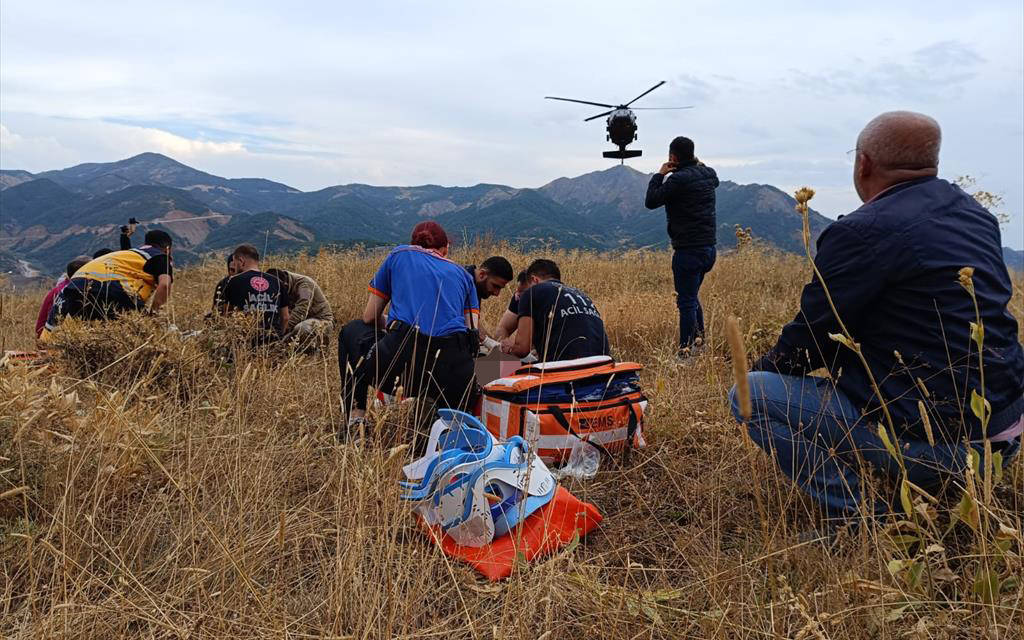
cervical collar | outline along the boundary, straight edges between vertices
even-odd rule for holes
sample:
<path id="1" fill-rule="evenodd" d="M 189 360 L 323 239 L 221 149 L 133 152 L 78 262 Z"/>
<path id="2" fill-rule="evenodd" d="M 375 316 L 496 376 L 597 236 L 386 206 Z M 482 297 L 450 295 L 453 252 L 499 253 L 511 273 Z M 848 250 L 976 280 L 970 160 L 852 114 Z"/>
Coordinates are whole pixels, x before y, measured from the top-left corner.
<path id="1" fill-rule="evenodd" d="M 479 547 L 508 532 L 551 499 L 557 486 L 553 477 L 541 460 L 529 448 L 526 442 L 517 436 L 499 444 L 476 418 L 462 412 L 447 409 L 439 411 L 440 418 L 433 426 L 428 442 L 426 455 L 403 469 L 411 481 L 399 483 L 405 490 L 402 498 L 422 502 L 416 509 L 430 524 L 438 524 L 454 540 L 461 545 Z"/>

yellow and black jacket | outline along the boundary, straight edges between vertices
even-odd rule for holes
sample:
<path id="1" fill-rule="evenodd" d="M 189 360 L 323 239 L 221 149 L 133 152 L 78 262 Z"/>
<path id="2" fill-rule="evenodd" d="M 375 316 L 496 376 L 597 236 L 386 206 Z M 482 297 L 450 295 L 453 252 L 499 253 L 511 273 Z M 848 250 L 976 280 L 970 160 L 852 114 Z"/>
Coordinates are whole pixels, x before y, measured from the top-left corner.
<path id="1" fill-rule="evenodd" d="M 160 248 L 152 246 L 144 246 L 140 248 L 112 252 L 88 262 L 73 275 L 73 279 L 82 278 L 102 282 L 117 281 L 128 295 L 138 298 L 143 302 L 147 301 L 156 289 L 158 276 L 146 270 L 147 263 L 154 258 L 165 255 Z"/>

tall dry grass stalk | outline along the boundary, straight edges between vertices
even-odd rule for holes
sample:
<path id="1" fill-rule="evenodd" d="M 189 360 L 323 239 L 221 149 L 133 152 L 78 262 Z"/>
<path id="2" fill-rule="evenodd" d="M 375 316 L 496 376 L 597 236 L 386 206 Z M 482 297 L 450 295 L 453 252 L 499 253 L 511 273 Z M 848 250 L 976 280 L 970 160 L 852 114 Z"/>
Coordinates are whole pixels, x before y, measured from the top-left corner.
<path id="1" fill-rule="evenodd" d="M 753 355 L 771 346 L 781 325 L 793 317 L 806 269 L 800 258 L 766 251 L 755 244 L 721 258 L 702 286 L 708 348 L 685 368 L 675 358 L 677 331 L 669 252 L 634 251 L 612 256 L 575 251 L 552 252 L 568 283 L 586 290 L 604 317 L 617 357 L 645 362 L 644 383 L 652 402 L 646 427 L 650 447 L 634 453 L 632 465 L 566 486 L 598 507 L 606 519 L 587 539 L 492 586 L 437 551 L 412 522 L 396 491 L 412 416 L 403 406 L 380 411 L 376 432 L 361 444 L 337 445 L 338 375 L 334 348 L 315 356 L 233 350 L 233 328 L 202 322 L 223 265 L 219 258 L 181 271 L 166 318 L 135 318 L 114 329 L 71 328 L 50 369 L 10 368 L 0 373 L 0 608 L 0 635 L 9 638 L 474 638 L 710 638 L 714 637 L 949 638 L 977 635 L 986 617 L 990 636 L 1011 637 L 1022 621 L 1023 587 L 998 593 L 995 603 L 980 608 L 964 568 L 975 561 L 976 548 L 947 540 L 928 589 L 903 579 L 917 569 L 894 565 L 890 539 L 870 533 L 832 550 L 798 542 L 795 533 L 815 524 L 818 510 L 751 446 L 729 413 L 725 395 L 733 382 L 726 316 L 742 316 L 746 346 Z M 360 314 L 378 253 L 325 251 L 316 255 L 274 258 L 269 262 L 318 279 L 341 321 Z M 0 338 L 10 348 L 32 348 L 32 322 L 43 292 L 3 293 Z M 1019 460 L 1005 466 L 987 508 L 990 518 L 1019 533 L 1024 503 L 1024 477 Z M 532 257 L 504 245 L 460 247 L 453 258 L 468 263 L 501 252 L 520 268 Z M 997 542 L 1008 549 L 998 564 L 1001 581 L 1022 567 L 1019 534 L 1007 532 Z M 507 303 L 509 294 L 483 304 L 484 322 L 494 325 Z M 204 329 L 193 342 L 166 330 L 171 320 L 181 331 Z M 928 517 L 939 518 L 949 507 L 929 503 Z M 1019 276 L 1013 309 L 1022 309 Z"/>
<path id="2" fill-rule="evenodd" d="M 736 395 L 739 405 L 741 416 L 748 420 L 752 414 L 752 408 L 747 363 L 747 355 L 738 321 L 734 316 L 729 316 L 726 321 L 726 331 L 731 355 L 733 375 L 736 389 Z"/>

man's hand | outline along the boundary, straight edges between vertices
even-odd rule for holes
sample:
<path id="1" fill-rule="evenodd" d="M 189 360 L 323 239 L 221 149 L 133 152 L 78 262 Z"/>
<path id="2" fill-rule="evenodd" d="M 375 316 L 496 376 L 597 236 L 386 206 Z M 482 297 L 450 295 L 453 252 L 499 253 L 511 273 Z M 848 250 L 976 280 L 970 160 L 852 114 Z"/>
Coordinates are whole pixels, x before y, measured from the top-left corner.
<path id="1" fill-rule="evenodd" d="M 532 347 L 533 331 L 533 321 L 531 317 L 527 316 L 520 317 L 515 335 L 505 339 L 501 344 L 502 352 L 522 358 L 529 354 Z"/>
<path id="2" fill-rule="evenodd" d="M 663 164 L 658 172 L 663 176 L 664 176 L 673 171 L 677 168 L 677 163 L 670 161 Z"/>

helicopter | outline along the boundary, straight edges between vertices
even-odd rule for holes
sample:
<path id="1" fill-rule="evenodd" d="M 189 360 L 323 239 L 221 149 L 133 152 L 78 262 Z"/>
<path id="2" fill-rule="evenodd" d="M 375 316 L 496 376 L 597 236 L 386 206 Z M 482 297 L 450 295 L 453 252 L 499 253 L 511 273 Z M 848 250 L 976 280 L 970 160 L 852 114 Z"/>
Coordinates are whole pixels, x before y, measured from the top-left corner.
<path id="1" fill-rule="evenodd" d="M 584 119 L 585 122 L 607 116 L 606 124 L 607 140 L 618 146 L 618 150 L 608 151 L 603 152 L 603 157 L 608 158 L 620 159 L 620 165 L 628 158 L 640 157 L 643 151 L 637 149 L 631 150 L 625 148 L 637 139 L 637 119 L 634 110 L 666 110 L 689 109 L 693 106 L 673 107 L 629 107 L 636 101 L 663 85 L 666 81 L 661 81 L 626 104 L 614 105 L 581 100 L 550 96 L 545 96 L 545 99 L 557 100 L 584 104 L 607 108 L 611 110 Z"/>

